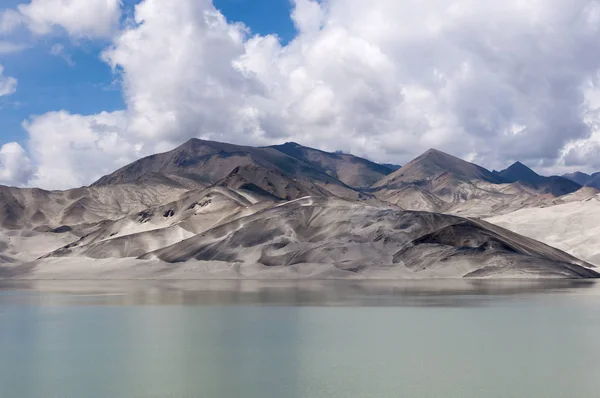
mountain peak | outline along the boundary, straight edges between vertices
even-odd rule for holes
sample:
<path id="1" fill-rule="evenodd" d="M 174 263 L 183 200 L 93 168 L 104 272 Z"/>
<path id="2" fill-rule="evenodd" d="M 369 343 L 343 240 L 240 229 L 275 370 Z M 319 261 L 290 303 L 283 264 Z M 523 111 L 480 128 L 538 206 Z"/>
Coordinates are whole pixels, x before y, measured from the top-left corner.
<path id="1" fill-rule="evenodd" d="M 519 161 L 517 161 L 507 168 L 503 170 L 498 172 L 493 172 L 498 176 L 507 182 L 512 183 L 519 181 L 535 184 L 541 181 L 544 177 L 540 176 L 534 171 L 530 168 Z"/>
<path id="2" fill-rule="evenodd" d="M 508 167 L 505 171 L 510 170 L 518 170 L 524 172 L 529 172 L 527 173 L 538 175 L 536 172 L 529 167 L 519 161 L 515 161 L 512 165 Z"/>
<path id="3" fill-rule="evenodd" d="M 525 168 L 529 169 L 529 167 L 528 167 L 519 161 L 514 162 L 511 166 L 508 167 L 510 168 L 517 167 L 521 168 Z"/>
<path id="4" fill-rule="evenodd" d="M 507 183 L 512 183 L 519 182 L 529 184 L 539 190 L 559 196 L 577 191 L 582 186 L 576 182 L 564 177 L 552 176 L 548 177 L 539 175 L 533 170 L 519 161 L 517 161 L 507 168 L 499 172 L 495 171 L 492 173 Z"/>
<path id="5" fill-rule="evenodd" d="M 425 160 L 428 161 L 445 162 L 449 162 L 450 164 L 463 163 L 470 163 L 464 160 L 434 148 L 430 148 L 412 161 L 421 161 Z"/>
<path id="6" fill-rule="evenodd" d="M 448 154 L 435 148 L 431 148 L 429 149 L 423 153 L 423 155 L 432 154 L 441 154 L 450 156 L 452 156 Z"/>
<path id="7" fill-rule="evenodd" d="M 431 148 L 398 170 L 381 180 L 373 186 L 374 188 L 386 186 L 391 187 L 396 187 L 408 184 L 412 184 L 431 180 L 447 172 L 456 179 L 465 181 L 480 180 L 491 182 L 495 182 L 499 179 L 488 170 L 484 168 L 454 156 L 433 148 Z"/>

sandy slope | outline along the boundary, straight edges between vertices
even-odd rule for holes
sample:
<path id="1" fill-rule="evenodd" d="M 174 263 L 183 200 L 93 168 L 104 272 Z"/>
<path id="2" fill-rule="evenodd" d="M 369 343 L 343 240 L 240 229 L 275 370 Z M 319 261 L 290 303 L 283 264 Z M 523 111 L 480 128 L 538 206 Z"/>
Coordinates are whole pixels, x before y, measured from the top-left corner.
<path id="1" fill-rule="evenodd" d="M 190 192 L 177 201 L 145 210 L 119 220 L 102 223 L 97 230 L 39 260 L 16 262 L 9 257 L 0 268 L 0 278 L 90 278 L 136 279 L 141 278 L 371 278 L 458 278 L 465 277 L 488 278 L 575 278 L 600 276 L 585 263 L 561 251 L 487 223 L 443 214 L 394 210 L 336 198 L 308 197 L 282 203 L 253 202 L 252 194 L 241 195 L 236 191 L 225 188 L 213 188 Z M 48 240 L 40 247 L 51 248 L 61 242 L 55 236 L 52 242 Z M 71 239 L 66 233 L 61 239 Z"/>
<path id="2" fill-rule="evenodd" d="M 592 263 L 600 265 L 600 196 L 597 195 L 587 199 L 541 208 L 528 208 L 500 216 L 489 218 L 488 221 L 529 237 L 536 239 L 563 250 Z"/>
<path id="3" fill-rule="evenodd" d="M 224 187 L 212 187 L 204 190 L 188 192 L 177 201 L 146 209 L 118 220 L 105 222 L 92 232 L 69 244 L 51 252 L 50 256 L 82 256 L 94 258 L 111 258 L 136 257 L 148 252 L 171 245 L 205 231 L 221 223 L 251 214 L 274 202 L 260 201 L 258 197 L 252 193 L 232 190 Z"/>
<path id="4" fill-rule="evenodd" d="M 124 184 L 110 186 L 89 188 L 85 187 L 64 191 L 47 191 L 39 189 L 28 189 L 0 186 L 0 227 L 7 229 L 27 229 L 42 228 L 51 229 L 66 225 L 70 226 L 118 219 L 130 213 L 173 200 L 187 192 L 187 188 L 176 188 L 164 185 L 141 185 Z"/>
<path id="5" fill-rule="evenodd" d="M 449 204 L 427 191 L 415 186 L 410 185 L 399 189 L 382 189 L 376 192 L 376 197 L 382 200 L 398 206 L 403 209 L 409 210 L 432 211 L 430 212 L 441 211 L 447 208 Z"/>
<path id="6" fill-rule="evenodd" d="M 59 233 L 42 232 L 21 230 L 9 230 L 5 231 L 0 231 L 0 245 L 1 253 L 15 259 L 15 261 L 30 261 L 55 250 L 80 238 L 69 232 Z"/>
<path id="7" fill-rule="evenodd" d="M 525 275 L 555 277 L 581 277 L 598 275 L 580 266 L 589 265 L 563 252 L 489 224 L 441 214 L 390 210 L 332 198 L 303 198 L 269 208 L 218 226 L 203 233 L 141 257 L 143 259 L 159 259 L 171 263 L 194 261 L 216 261 L 234 264 L 244 267 L 257 264 L 267 267 L 292 266 L 302 264 L 318 264 L 363 275 L 382 272 L 394 277 L 442 277 Z"/>

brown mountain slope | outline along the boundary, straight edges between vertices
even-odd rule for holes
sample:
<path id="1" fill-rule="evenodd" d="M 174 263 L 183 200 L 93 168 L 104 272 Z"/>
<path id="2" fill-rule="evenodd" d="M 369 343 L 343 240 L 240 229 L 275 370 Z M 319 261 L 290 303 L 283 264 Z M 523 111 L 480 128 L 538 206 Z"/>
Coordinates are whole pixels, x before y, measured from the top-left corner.
<path id="1" fill-rule="evenodd" d="M 253 165 L 277 171 L 293 177 L 300 177 L 317 181 L 344 185 L 340 181 L 320 170 L 315 169 L 309 164 L 269 147 L 261 148 L 250 147 L 197 139 L 192 139 L 171 151 L 146 157 L 130 164 L 98 180 L 92 186 L 104 186 L 119 183 L 134 183 L 144 176 L 153 173 L 181 176 L 198 180 L 210 184 L 214 183 L 225 177 L 234 169 L 241 166 Z"/>
<path id="2" fill-rule="evenodd" d="M 390 168 L 350 154 L 342 153 L 332 153 L 308 147 L 292 142 L 288 142 L 281 145 L 275 145 L 270 147 L 309 164 L 316 169 L 324 172 L 338 179 L 350 187 L 359 188 L 368 188 L 379 180 L 392 172 Z"/>
<path id="3" fill-rule="evenodd" d="M 436 181 L 440 182 L 447 180 L 467 182 L 472 181 L 483 181 L 501 184 L 502 180 L 489 171 L 484 168 L 440 151 L 434 149 L 430 149 L 404 166 L 379 181 L 372 186 L 375 188 L 400 188 L 409 184 L 414 184 L 426 187 L 431 187 L 435 188 Z"/>
<path id="4" fill-rule="evenodd" d="M 280 172 L 255 165 L 246 165 L 237 167 L 227 176 L 214 185 L 217 186 L 244 190 L 270 197 L 276 198 L 282 200 L 291 200 L 307 196 L 331 196 L 331 193 L 310 181 L 296 178 L 292 178 Z"/>

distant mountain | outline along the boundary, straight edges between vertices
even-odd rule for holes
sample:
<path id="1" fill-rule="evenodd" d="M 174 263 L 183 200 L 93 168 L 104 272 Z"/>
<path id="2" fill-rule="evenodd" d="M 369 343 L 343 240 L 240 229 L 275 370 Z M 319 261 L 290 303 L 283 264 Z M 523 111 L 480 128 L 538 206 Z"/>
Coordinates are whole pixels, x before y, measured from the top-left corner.
<path id="1" fill-rule="evenodd" d="M 585 186 L 592 178 L 592 176 L 588 174 L 581 172 L 573 172 L 575 173 L 570 173 L 562 175 L 562 177 L 566 178 L 579 184 L 583 186 Z"/>
<path id="2" fill-rule="evenodd" d="M 600 172 L 592 174 L 590 180 L 584 185 L 595 188 L 600 189 Z"/>
<path id="3" fill-rule="evenodd" d="M 341 181 L 308 163 L 286 154 L 274 148 L 268 147 L 258 148 L 196 139 L 192 139 L 168 152 L 149 156 L 132 163 L 98 180 L 91 186 L 102 186 L 125 183 L 135 183 L 151 173 L 183 178 L 200 181 L 206 184 L 212 184 L 227 176 L 234 169 L 241 166 L 254 165 L 280 172 L 293 177 L 300 177 L 323 183 L 331 183 L 343 185 Z"/>
<path id="4" fill-rule="evenodd" d="M 441 178 L 456 181 L 466 182 L 476 180 L 494 183 L 502 183 L 501 179 L 486 169 L 482 167 L 445 153 L 434 149 L 430 149 L 418 157 L 394 172 L 374 184 L 372 188 L 401 188 L 409 184 L 413 184 L 421 186 L 435 185 L 435 181 Z"/>
<path id="5" fill-rule="evenodd" d="M 308 164 L 317 170 L 319 170 L 341 181 L 347 185 L 354 188 L 365 188 L 369 187 L 385 176 L 394 171 L 389 167 L 372 162 L 366 159 L 349 154 L 337 152 L 332 153 L 308 147 L 292 142 L 288 142 L 281 145 L 275 145 L 270 147 Z"/>
<path id="6" fill-rule="evenodd" d="M 531 169 L 522 163 L 517 161 L 513 164 L 507 168 L 501 171 L 494 171 L 492 172 L 503 180 L 507 182 L 515 182 L 520 181 L 529 183 L 533 184 L 537 183 L 542 182 L 544 178 L 536 173 Z"/>
<path id="7" fill-rule="evenodd" d="M 399 165 L 390 163 L 382 163 L 381 165 L 388 168 L 389 169 L 393 171 L 395 171 L 401 168 L 403 166 Z"/>
<path id="8" fill-rule="evenodd" d="M 579 183 L 581 185 L 592 187 L 600 189 L 600 172 L 597 172 L 590 175 L 580 172 L 576 172 L 574 173 L 564 174 L 563 177 L 575 182 Z"/>
<path id="9" fill-rule="evenodd" d="M 520 182 L 529 184 L 535 188 L 541 193 L 550 193 L 556 196 L 560 196 L 574 192 L 580 189 L 583 185 L 564 177 L 556 176 L 545 177 L 538 174 L 522 163 L 517 161 L 506 169 L 498 172 L 494 171 L 493 173 L 505 182 L 510 183 Z"/>
<path id="10" fill-rule="evenodd" d="M 442 211 L 449 213 L 482 217 L 515 210 L 543 202 L 550 202 L 557 197 L 575 192 L 582 187 L 578 184 L 563 177 L 542 177 L 520 162 L 515 163 L 505 170 L 492 172 L 482 167 L 437 150 L 430 149 L 396 171 L 385 177 L 371 187 L 376 197 L 409 210 Z"/>

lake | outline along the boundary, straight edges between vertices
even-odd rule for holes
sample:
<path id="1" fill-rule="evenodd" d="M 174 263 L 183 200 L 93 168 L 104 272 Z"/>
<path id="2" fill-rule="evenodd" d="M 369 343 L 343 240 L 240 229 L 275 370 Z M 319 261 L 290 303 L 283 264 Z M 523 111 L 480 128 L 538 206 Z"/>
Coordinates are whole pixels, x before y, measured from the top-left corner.
<path id="1" fill-rule="evenodd" d="M 202 397 L 211 398 L 244 397 L 437 398 L 459 397 L 598 398 L 600 390 L 600 284 L 584 281 L 525 282 L 441 281 L 392 282 L 326 281 L 299 282 L 265 281 L 112 282 L 92 281 L 0 281 L 0 398 L 37 398 Z"/>

